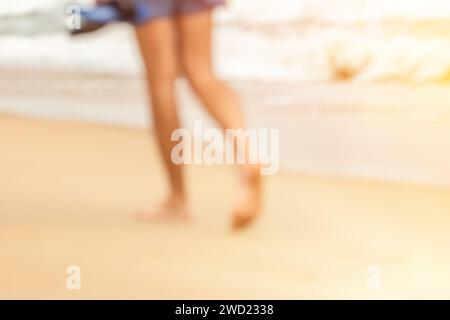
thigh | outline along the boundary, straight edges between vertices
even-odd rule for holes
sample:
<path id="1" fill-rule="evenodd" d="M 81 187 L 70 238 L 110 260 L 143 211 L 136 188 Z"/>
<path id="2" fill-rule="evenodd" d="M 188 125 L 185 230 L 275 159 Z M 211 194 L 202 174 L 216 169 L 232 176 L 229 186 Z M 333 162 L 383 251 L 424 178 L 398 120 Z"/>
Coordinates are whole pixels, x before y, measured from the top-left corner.
<path id="1" fill-rule="evenodd" d="M 212 9 L 206 9 L 194 13 L 178 15 L 176 18 L 181 58 L 183 65 L 184 71 L 189 75 L 195 72 L 208 72 L 212 73 L 212 58 L 211 54 L 212 44 L 211 38 L 212 28 Z"/>
<path id="2" fill-rule="evenodd" d="M 137 26 L 135 28 L 136 35 L 149 80 L 151 80 L 153 85 L 156 82 L 175 77 L 177 72 L 177 40 L 175 22 L 173 18 L 169 17 L 165 18 L 159 18 Z"/>

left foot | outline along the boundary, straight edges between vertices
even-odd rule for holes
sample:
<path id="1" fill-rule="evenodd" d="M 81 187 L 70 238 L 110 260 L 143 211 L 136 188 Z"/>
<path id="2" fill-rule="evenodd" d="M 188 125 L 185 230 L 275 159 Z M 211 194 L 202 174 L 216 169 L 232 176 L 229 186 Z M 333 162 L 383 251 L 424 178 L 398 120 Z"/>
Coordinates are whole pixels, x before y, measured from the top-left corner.
<path id="1" fill-rule="evenodd" d="M 151 209 L 143 209 L 138 211 L 135 215 L 136 219 L 140 221 L 149 222 L 174 221 L 188 221 L 190 218 L 186 201 L 180 198 L 172 196 L 167 200 L 155 208 Z"/>

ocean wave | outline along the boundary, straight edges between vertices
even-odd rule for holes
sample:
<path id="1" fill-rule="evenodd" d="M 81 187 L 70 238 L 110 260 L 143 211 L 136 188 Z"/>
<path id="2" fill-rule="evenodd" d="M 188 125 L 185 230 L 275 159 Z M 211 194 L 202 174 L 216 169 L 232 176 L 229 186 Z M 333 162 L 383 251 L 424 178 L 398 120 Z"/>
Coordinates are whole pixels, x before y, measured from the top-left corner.
<path id="1" fill-rule="evenodd" d="M 240 0 L 234 0 L 227 9 L 218 12 L 215 51 L 218 71 L 229 79 L 268 81 L 324 82 L 331 81 L 393 81 L 428 82 L 450 80 L 450 5 L 447 0 L 430 0 L 426 2 L 415 0 L 378 1 L 350 0 Z M 15 2 L 0 0 L 0 34 L 0 67 L 20 67 L 136 74 L 141 72 L 141 65 L 131 29 L 124 26 L 113 26 L 92 36 L 88 36 L 73 40 L 55 26 L 62 25 L 63 2 L 55 0 L 30 0 L 26 2 Z"/>

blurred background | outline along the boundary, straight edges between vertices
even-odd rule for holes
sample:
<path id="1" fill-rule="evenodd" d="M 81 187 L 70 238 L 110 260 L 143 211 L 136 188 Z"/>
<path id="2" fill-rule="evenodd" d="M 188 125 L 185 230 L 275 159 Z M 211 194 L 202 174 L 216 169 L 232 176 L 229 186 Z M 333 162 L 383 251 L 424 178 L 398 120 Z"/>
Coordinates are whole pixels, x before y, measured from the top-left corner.
<path id="1" fill-rule="evenodd" d="M 147 128 L 152 122 L 148 115 L 143 69 L 131 26 L 115 24 L 93 34 L 71 38 L 64 27 L 66 3 L 59 0 L 0 1 L 0 148 L 4 151 L 0 159 L 0 210 L 2 267 L 0 297 L 127 298 L 411 298 L 450 298 L 447 250 L 450 201 L 450 3 L 446 0 L 230 0 L 227 6 L 215 11 L 214 54 L 217 71 L 240 93 L 250 127 L 280 128 L 282 174 L 268 178 L 266 208 L 260 226 L 243 235 L 224 234 L 228 210 L 222 204 L 232 191 L 229 168 L 189 168 L 194 205 L 199 221 L 191 227 L 157 226 L 147 227 L 133 224 L 130 213 L 138 203 L 150 204 L 162 197 L 165 181 L 153 140 L 148 139 Z M 178 84 L 180 108 L 186 127 L 205 116 L 182 78 Z M 86 275 L 86 286 L 79 293 L 64 290 L 65 265 L 80 264 Z M 383 290 L 366 288 L 366 270 L 372 264 L 383 270 Z M 220 180 L 224 189 L 217 195 L 210 186 Z"/>
<path id="2" fill-rule="evenodd" d="M 247 111 L 258 108 L 249 118 L 253 125 L 284 127 L 282 162 L 284 168 L 319 173 L 327 173 L 450 185 L 450 172 L 446 168 L 448 161 L 448 92 L 446 85 L 450 78 L 450 6 L 444 0 L 418 1 L 402 1 L 341 0 L 331 1 L 285 0 L 281 2 L 274 0 L 248 1 L 232 0 L 227 7 L 216 13 L 215 54 L 218 72 L 241 91 Z M 40 85 L 33 82 L 31 87 L 24 81 L 10 81 L 11 74 L 7 74 L 0 98 L 1 110 L 40 116 L 108 122 L 144 127 L 147 123 L 145 102 L 138 97 L 123 97 L 118 106 L 110 102 L 113 78 L 136 79 L 142 76 L 142 68 L 131 27 L 122 24 L 109 27 L 95 34 L 71 39 L 62 27 L 66 4 L 57 0 L 40 0 L 12 2 L 1 0 L 0 5 L 0 68 L 16 73 L 37 72 L 45 73 Z M 88 77 L 92 74 L 110 76 L 110 81 L 94 83 L 57 81 L 50 73 Z M 89 106 L 74 105 L 65 94 L 67 90 L 89 100 Z M 8 85 L 16 87 L 20 85 L 29 94 L 17 96 L 15 89 L 7 89 Z M 130 90 L 138 90 L 136 81 L 121 82 Z M 185 105 L 196 104 L 185 97 Z"/>

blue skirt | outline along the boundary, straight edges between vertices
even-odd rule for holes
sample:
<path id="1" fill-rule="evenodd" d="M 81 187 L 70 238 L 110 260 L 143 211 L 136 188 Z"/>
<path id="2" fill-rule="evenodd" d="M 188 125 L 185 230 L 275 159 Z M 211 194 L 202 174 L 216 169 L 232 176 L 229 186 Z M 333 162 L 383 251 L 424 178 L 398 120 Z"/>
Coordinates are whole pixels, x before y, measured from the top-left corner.
<path id="1" fill-rule="evenodd" d="M 141 24 L 149 21 L 153 19 L 173 16 L 192 13 L 212 8 L 216 6 L 224 4 L 226 0 L 134 0 L 135 4 L 135 16 L 133 22 L 136 24 Z"/>

